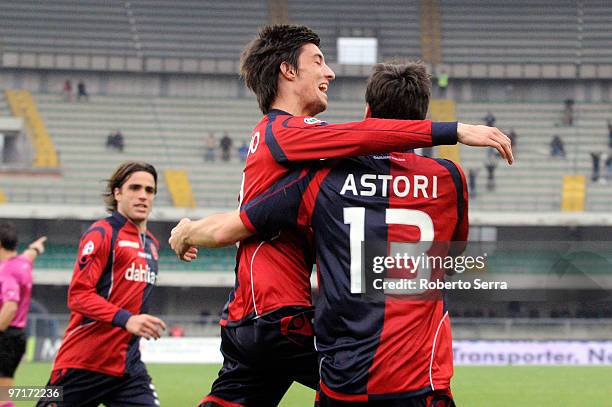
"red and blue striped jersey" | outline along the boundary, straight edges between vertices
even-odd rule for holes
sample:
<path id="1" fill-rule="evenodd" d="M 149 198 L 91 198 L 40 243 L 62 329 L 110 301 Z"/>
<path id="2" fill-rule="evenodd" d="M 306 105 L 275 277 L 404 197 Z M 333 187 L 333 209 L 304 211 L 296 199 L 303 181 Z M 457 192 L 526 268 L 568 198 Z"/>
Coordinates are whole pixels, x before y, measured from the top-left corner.
<path id="1" fill-rule="evenodd" d="M 136 225 L 115 211 L 111 216 L 96 222 L 84 233 L 80 240 L 78 255 L 68 293 L 68 305 L 71 310 L 70 321 L 52 370 L 72 368 L 94 371 L 114 376 L 121 376 L 127 372 L 136 373 L 144 369 L 139 350 L 139 337 L 132 335 L 123 328 L 131 315 L 147 313 L 153 288 L 157 280 L 159 243 L 151 233 L 141 233 Z"/>
<path id="2" fill-rule="evenodd" d="M 433 296 L 368 295 L 365 286 L 374 280 L 362 271 L 372 269 L 374 255 L 391 256 L 395 250 L 407 250 L 418 242 L 428 255 L 444 256 L 448 254 L 450 241 L 466 242 L 468 232 L 467 191 L 464 175 L 460 168 L 449 160 L 425 158 L 412 153 L 394 153 L 384 156 L 359 157 L 320 163 L 315 167 L 295 171 L 260 196 L 243 206 L 240 215 L 248 229 L 265 236 L 271 236 L 286 228 L 312 229 L 320 290 L 315 311 L 316 345 L 321 357 L 321 389 L 330 397 L 348 401 L 365 401 L 416 395 L 422 392 L 449 388 L 453 370 L 450 322 L 441 293 Z M 415 274 L 421 277 L 428 269 L 424 267 Z M 386 271 L 388 276 L 399 271 L 393 268 Z"/>
<path id="3" fill-rule="evenodd" d="M 269 188 L 297 166 L 304 165 L 313 160 L 378 153 L 417 148 L 443 144 L 455 144 L 457 140 L 456 123 L 433 123 L 429 121 L 416 121 L 369 119 L 359 122 L 339 124 L 329 124 L 312 117 L 298 117 L 279 110 L 271 110 L 254 128 L 244 171 L 240 197 L 241 206 L 246 204 Z M 310 276 L 313 258 L 307 238 L 291 229 L 287 229 L 270 239 L 255 236 L 240 243 L 236 259 L 236 283 L 222 314 L 221 324 L 229 326 L 238 325 L 255 317 L 283 307 L 312 307 L 311 297 Z"/>

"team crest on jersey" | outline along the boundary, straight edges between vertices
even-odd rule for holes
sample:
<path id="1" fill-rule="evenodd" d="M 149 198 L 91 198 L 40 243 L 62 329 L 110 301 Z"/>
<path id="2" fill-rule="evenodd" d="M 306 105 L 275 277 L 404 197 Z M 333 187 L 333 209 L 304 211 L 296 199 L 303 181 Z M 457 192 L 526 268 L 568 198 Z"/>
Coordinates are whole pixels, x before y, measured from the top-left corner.
<path id="1" fill-rule="evenodd" d="M 304 122 L 311 125 L 323 123 L 324 122 L 316 118 L 312 117 L 306 117 L 308 118 L 304 118 Z"/>
<path id="2" fill-rule="evenodd" d="M 93 241 L 91 241 L 91 240 L 87 242 L 83 248 L 81 255 L 84 256 L 91 255 L 89 254 L 93 253 L 95 247 Z"/>

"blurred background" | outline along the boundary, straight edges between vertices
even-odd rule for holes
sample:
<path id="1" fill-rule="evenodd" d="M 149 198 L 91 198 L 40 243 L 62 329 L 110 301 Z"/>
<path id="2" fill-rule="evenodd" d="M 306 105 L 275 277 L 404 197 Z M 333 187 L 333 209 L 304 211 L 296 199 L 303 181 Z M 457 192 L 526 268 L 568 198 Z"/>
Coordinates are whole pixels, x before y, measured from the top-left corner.
<path id="1" fill-rule="evenodd" d="M 612 338 L 612 269 L 608 260 L 612 254 L 612 168 L 612 8 L 608 1 L 536 0 L 386 0 L 310 0 L 194 1 L 0 0 L 0 218 L 16 221 L 24 244 L 41 235 L 49 236 L 47 252 L 36 261 L 34 296 L 28 331 L 37 338 L 60 338 L 67 321 L 66 295 L 79 237 L 93 220 L 105 216 L 101 196 L 105 180 L 122 160 L 147 160 L 161 172 L 151 229 L 161 242 L 160 277 L 152 312 L 167 320 L 172 336 L 218 337 L 218 316 L 234 282 L 234 247 L 205 253 L 193 264 L 179 263 L 166 243 L 170 230 L 183 215 L 195 218 L 236 207 L 243 164 L 252 129 L 261 116 L 255 99 L 238 77 L 240 51 L 265 23 L 296 23 L 311 26 L 322 38 L 321 48 L 337 76 L 329 89 L 329 109 L 320 117 L 332 123 L 362 119 L 365 84 L 373 63 L 397 58 L 425 60 L 433 77 L 431 119 L 497 126 L 512 138 L 516 163 L 510 167 L 491 150 L 449 146 L 420 152 L 453 159 L 462 165 L 470 188 L 471 244 L 487 244 L 489 260 L 485 273 L 492 276 L 518 276 L 520 283 L 504 294 L 479 297 L 452 293 L 449 304 L 456 340 L 603 340 Z M 561 283 L 553 286 L 555 295 L 542 295 L 542 278 L 559 273 L 589 274 L 590 284 Z M 596 241 L 603 244 L 576 252 L 573 242 Z M 550 242 L 545 250 L 529 242 Z M 32 358 L 50 360 L 37 350 Z M 598 261 L 577 264 L 584 257 Z M 520 245 L 505 246 L 503 242 L 524 242 Z"/>

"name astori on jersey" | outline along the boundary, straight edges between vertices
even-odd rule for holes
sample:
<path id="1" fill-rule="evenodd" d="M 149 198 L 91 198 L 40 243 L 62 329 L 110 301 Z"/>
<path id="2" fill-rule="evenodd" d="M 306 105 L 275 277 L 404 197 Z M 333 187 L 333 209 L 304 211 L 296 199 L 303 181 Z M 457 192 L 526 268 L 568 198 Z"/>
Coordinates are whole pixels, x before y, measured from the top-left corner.
<path id="1" fill-rule="evenodd" d="M 393 195 L 399 197 L 406 197 L 410 195 L 414 198 L 422 197 L 436 199 L 438 196 L 438 180 L 437 176 L 414 175 L 410 176 L 397 176 L 377 174 L 363 174 L 360 176 L 349 173 L 346 178 L 340 193 L 342 195 L 349 193 L 355 196 L 378 196 L 387 197 L 390 189 L 393 191 Z"/>

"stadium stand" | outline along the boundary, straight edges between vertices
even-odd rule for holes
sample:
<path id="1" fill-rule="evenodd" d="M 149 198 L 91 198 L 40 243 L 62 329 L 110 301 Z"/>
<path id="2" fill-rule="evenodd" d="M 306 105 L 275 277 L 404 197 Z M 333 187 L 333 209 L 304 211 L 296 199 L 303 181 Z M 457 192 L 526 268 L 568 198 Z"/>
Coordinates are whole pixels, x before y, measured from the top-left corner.
<path id="1" fill-rule="evenodd" d="M 396 57 L 413 57 L 421 54 L 419 11 L 419 1 L 374 1 L 360 0 L 356 1 L 346 0 L 331 2 L 322 2 L 318 4 L 304 0 L 288 0 L 290 21 L 310 26 L 321 36 L 322 44 L 326 51 L 327 59 L 333 62 L 337 61 L 336 37 L 368 37 L 373 36 L 378 38 L 378 54 L 381 60 Z"/>
<path id="2" fill-rule="evenodd" d="M 612 39 L 610 28 L 612 24 L 612 14 L 610 6 L 607 1 L 589 0 L 590 1 L 580 2 L 584 9 L 579 10 L 578 21 L 583 21 L 580 27 L 579 38 L 581 41 L 581 62 L 585 63 L 604 64 L 610 64 L 612 60 L 612 49 L 609 44 Z"/>
<path id="3" fill-rule="evenodd" d="M 518 63 L 575 63 L 577 59 L 578 37 L 577 1 L 569 0 L 556 1 L 554 7 L 550 7 L 550 2 L 542 0 L 532 1 L 522 1 L 509 3 L 501 0 L 483 2 L 468 0 L 457 1 L 449 0 L 440 0 L 440 8 L 442 16 L 442 37 L 443 59 L 445 63 L 488 63 L 495 64 Z"/>
<path id="4" fill-rule="evenodd" d="M 373 36 L 378 38 L 378 59 L 397 57 L 423 57 L 437 64 L 441 50 L 443 64 L 609 64 L 612 53 L 608 26 L 612 23 L 612 12 L 606 1 L 598 0 L 579 2 L 568 0 L 557 1 L 552 8 L 546 0 L 514 2 L 510 4 L 501 0 L 482 2 L 472 0 L 427 2 L 415 1 L 359 1 L 316 2 L 301 0 L 288 0 L 286 13 L 290 22 L 309 25 L 319 32 L 329 61 L 337 62 L 336 38 L 344 36 L 359 37 Z M 261 26 L 277 16 L 268 9 L 275 4 L 260 0 L 245 2 L 234 0 L 225 2 L 181 0 L 171 2 L 151 1 L 109 2 L 62 0 L 42 4 L 33 0 L 5 0 L 0 7 L 0 35 L 4 53 L 45 55 L 46 60 L 36 62 L 43 67 L 75 64 L 82 68 L 100 66 L 101 61 L 72 62 L 60 58 L 54 62 L 56 56 L 98 56 L 130 58 L 129 70 L 140 70 L 155 66 L 183 66 L 182 60 L 189 59 L 193 66 L 199 60 L 220 60 L 235 61 L 244 45 Z M 419 18 L 424 18 L 427 26 L 423 27 Z M 434 45 L 430 56 L 429 45 Z M 167 65 L 161 60 L 172 60 Z"/>
<path id="5" fill-rule="evenodd" d="M 32 0 L 7 0 L 2 2 L 0 17 L 0 38 L 2 39 L 4 53 L 13 51 L 52 54 L 113 55 L 136 56 L 136 48 L 132 40 L 129 22 L 122 2 L 101 2 L 93 0 L 63 0 L 43 3 Z"/>
<path id="6" fill-rule="evenodd" d="M 237 0 L 219 2 L 214 0 L 198 1 L 183 0 L 170 2 L 157 0 L 153 1 L 136 0 L 129 2 L 130 6 L 129 15 L 137 45 L 141 48 L 144 56 L 168 58 L 173 57 L 236 59 L 244 46 L 262 24 L 267 22 L 267 3 L 261 0 L 245 2 Z"/>
<path id="7" fill-rule="evenodd" d="M 32 141 L 35 152 L 33 163 L 34 168 L 57 168 L 59 163 L 55 147 L 52 139 L 49 135 L 43 120 L 40 115 L 35 102 L 30 92 L 23 90 L 8 90 L 5 94 L 9 105 L 14 116 L 22 118 L 26 124 L 28 133 Z"/>
<path id="8" fill-rule="evenodd" d="M 10 202 L 65 202 L 98 204 L 102 184 L 95 181 L 104 179 L 112 168 L 125 159 L 132 158 L 152 161 L 160 170 L 181 169 L 187 171 L 196 206 L 232 208 L 236 203 L 242 168 L 237 161 L 208 163 L 203 162 L 205 136 L 210 131 L 218 133 L 228 131 L 238 145 L 240 141 L 249 141 L 251 127 L 261 118 L 252 99 L 153 98 L 118 96 L 98 96 L 89 103 L 75 104 L 64 102 L 59 95 L 39 94 L 36 99 L 61 156 L 63 175 L 60 179 L 34 179 L 12 176 L 0 176 L 0 184 Z M 573 127 L 560 126 L 561 105 L 557 103 L 458 103 L 455 108 L 458 120 L 478 124 L 489 109 L 496 114 L 498 126 L 506 130 L 514 128 L 519 135 L 516 165 L 509 167 L 498 161 L 495 191 L 487 191 L 484 164 L 487 160 L 487 150 L 460 147 L 462 164 L 466 172 L 470 169 L 478 169 L 477 184 L 478 197 L 471 201 L 472 210 L 560 211 L 564 175 L 581 174 L 589 179 L 591 172 L 590 151 L 608 151 L 604 131 L 605 120 L 610 114 L 610 105 L 601 103 L 581 103 L 576 106 L 576 121 Z M 363 107 L 360 101 L 335 101 L 331 109 L 320 117 L 333 122 L 360 120 Z M 609 211 L 612 207 L 610 186 L 587 182 L 586 211 Z M 121 127 L 126 140 L 125 153 L 110 152 L 104 149 L 104 140 L 109 130 Z M 564 140 L 567 153 L 566 159 L 550 159 L 549 143 L 555 133 Z M 169 191 L 163 186 L 157 199 L 157 206 L 172 206 Z"/>

